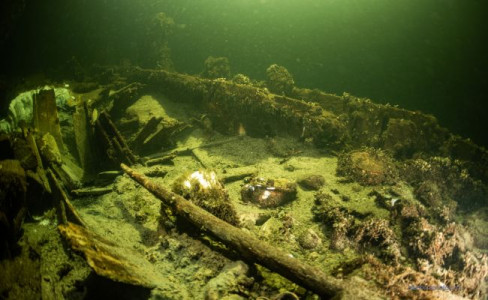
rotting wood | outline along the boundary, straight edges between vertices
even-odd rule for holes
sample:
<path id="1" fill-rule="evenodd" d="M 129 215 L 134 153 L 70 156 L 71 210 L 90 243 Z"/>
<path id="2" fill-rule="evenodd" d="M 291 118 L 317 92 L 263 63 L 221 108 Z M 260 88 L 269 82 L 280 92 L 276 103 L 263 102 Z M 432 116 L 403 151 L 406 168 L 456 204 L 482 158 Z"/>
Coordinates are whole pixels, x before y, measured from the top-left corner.
<path id="1" fill-rule="evenodd" d="M 37 143 L 34 136 L 32 132 L 26 132 L 25 134 L 25 138 L 32 150 L 37 161 L 36 173 L 37 173 L 40 179 L 45 190 L 50 193 L 51 189 L 48 181 L 41 157 Z"/>
<path id="2" fill-rule="evenodd" d="M 82 252 L 91 268 L 99 275 L 109 278 L 116 281 L 148 288 L 157 288 L 161 289 L 165 299 L 189 299 L 188 293 L 180 288 L 176 279 L 164 275 L 158 272 L 155 266 L 147 261 L 144 257 L 130 249 L 115 244 L 98 235 L 87 228 L 68 222 L 69 223 L 59 225 L 58 228 L 61 234 L 69 243 L 74 250 Z"/>
<path id="3" fill-rule="evenodd" d="M 34 127 L 38 129 L 42 134 L 46 133 L 50 133 L 55 139 L 59 149 L 64 150 L 64 144 L 62 138 L 59 122 L 59 120 L 56 103 L 55 93 L 53 89 L 46 90 L 41 90 L 37 93 L 33 95 L 33 115 Z"/>
<path id="4" fill-rule="evenodd" d="M 137 134 L 135 138 L 130 143 L 135 150 L 137 150 L 143 145 L 145 140 L 155 131 L 157 127 L 160 123 L 163 118 L 161 117 L 152 117 Z"/>
<path id="5" fill-rule="evenodd" d="M 151 166 L 161 164 L 171 164 L 173 163 L 173 159 L 176 157 L 176 154 L 171 154 L 169 155 L 168 155 L 161 157 L 147 160 L 145 164 L 148 166 Z"/>
<path id="6" fill-rule="evenodd" d="M 142 150 L 147 151 L 157 149 L 162 147 L 160 146 L 168 146 L 173 144 L 172 136 L 173 137 L 191 126 L 186 123 L 172 120 L 163 120 L 158 125 L 154 132 L 149 135 L 143 142 L 141 145 L 138 145 L 138 148 Z"/>
<path id="7" fill-rule="evenodd" d="M 415 157 L 418 153 L 439 156 L 447 156 L 468 162 L 466 166 L 471 175 L 488 183 L 488 151 L 469 140 L 452 134 L 445 128 L 441 127 L 433 116 L 388 105 L 374 103 L 368 99 L 355 97 L 346 93 L 340 96 L 319 91 L 295 87 L 290 97 L 271 94 L 261 87 L 239 84 L 220 79 L 211 80 L 190 75 L 165 71 L 136 68 L 120 70 L 129 80 L 144 82 L 152 89 L 162 93 L 170 98 L 188 102 L 202 107 L 215 124 L 221 124 L 221 130 L 231 133 L 239 123 L 243 124 L 247 132 L 259 136 L 275 133 L 286 133 L 331 151 L 348 148 L 372 147 L 385 149 L 405 158 Z M 390 119 L 405 119 L 417 127 L 406 137 L 402 128 L 397 126 Z M 385 130 L 393 133 L 396 129 L 403 134 L 384 134 Z M 404 152 L 408 145 L 412 147 L 411 151 Z"/>
<path id="8" fill-rule="evenodd" d="M 112 102 L 111 105 L 106 105 L 105 108 L 111 107 L 110 114 L 116 118 L 118 118 L 122 116 L 126 109 L 138 99 L 139 99 L 143 92 L 145 85 L 138 82 L 134 82 L 115 91 L 110 90 L 108 97 L 109 101 Z"/>
<path id="9" fill-rule="evenodd" d="M 78 197 L 97 196 L 105 194 L 112 192 L 113 188 L 111 187 L 99 187 L 97 188 L 92 188 L 76 189 L 71 191 L 71 193 Z"/>
<path id="10" fill-rule="evenodd" d="M 100 115 L 96 122 L 97 129 L 104 145 L 107 155 L 110 160 L 116 164 L 122 163 L 126 163 L 130 165 L 134 164 L 140 160 L 136 157 L 128 146 L 127 143 L 111 119 L 107 112 L 103 111 Z"/>
<path id="11" fill-rule="evenodd" d="M 88 109 L 85 101 L 77 105 L 74 113 L 73 114 L 73 121 L 75 141 L 76 143 L 79 160 L 84 171 L 85 176 L 91 174 L 92 174 L 95 165 L 96 157 L 95 147 L 93 147 L 93 136 L 92 129 L 90 125 L 90 117 L 88 114 Z"/>
<path id="12" fill-rule="evenodd" d="M 238 128 L 242 124 L 248 133 L 254 136 L 263 136 L 276 133 L 289 135 L 303 139 L 309 139 L 319 146 L 325 146 L 335 148 L 341 147 L 347 140 L 345 126 L 334 113 L 325 110 L 317 104 L 270 93 L 264 89 L 248 85 L 236 84 L 230 81 L 218 79 L 214 80 L 206 79 L 184 74 L 174 73 L 163 70 L 147 70 L 135 68 L 128 72 L 129 79 L 146 83 L 153 88 L 169 96 L 182 101 L 187 101 L 202 107 L 215 124 L 220 124 L 218 130 L 232 134 L 238 133 Z"/>
<path id="13" fill-rule="evenodd" d="M 56 177 L 52 170 L 48 170 L 47 174 L 52 186 L 52 189 L 54 197 L 57 198 L 58 208 L 57 206 L 59 221 L 63 224 L 67 224 L 69 219 L 73 220 L 76 223 L 84 227 L 86 226 L 85 223 L 72 204 L 58 179 Z"/>
<path id="14" fill-rule="evenodd" d="M 180 196 L 167 190 L 161 186 L 154 183 L 148 178 L 125 165 L 121 163 L 121 168 L 134 180 L 144 187 L 167 205 L 173 209 L 176 214 L 183 217 L 198 227 L 212 234 L 231 248 L 241 254 L 248 262 L 260 264 L 322 296 L 332 297 L 341 292 L 345 287 L 343 282 L 326 274 L 319 269 L 309 265 L 293 257 L 280 249 L 276 248 L 244 231 L 225 222 Z"/>

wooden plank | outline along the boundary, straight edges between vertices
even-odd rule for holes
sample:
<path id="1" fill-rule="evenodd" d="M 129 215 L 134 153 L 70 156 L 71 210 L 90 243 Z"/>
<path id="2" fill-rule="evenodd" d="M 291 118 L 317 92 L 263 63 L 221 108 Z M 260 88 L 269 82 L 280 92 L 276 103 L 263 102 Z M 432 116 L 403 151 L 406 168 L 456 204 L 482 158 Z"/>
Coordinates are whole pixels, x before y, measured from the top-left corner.
<path id="1" fill-rule="evenodd" d="M 54 89 L 48 89 L 46 90 L 41 90 L 37 93 L 33 95 L 33 115 L 34 127 L 38 129 L 41 135 L 45 133 L 50 133 L 55 139 L 59 149 L 64 151 L 64 145 L 60 129 L 59 120 Z"/>

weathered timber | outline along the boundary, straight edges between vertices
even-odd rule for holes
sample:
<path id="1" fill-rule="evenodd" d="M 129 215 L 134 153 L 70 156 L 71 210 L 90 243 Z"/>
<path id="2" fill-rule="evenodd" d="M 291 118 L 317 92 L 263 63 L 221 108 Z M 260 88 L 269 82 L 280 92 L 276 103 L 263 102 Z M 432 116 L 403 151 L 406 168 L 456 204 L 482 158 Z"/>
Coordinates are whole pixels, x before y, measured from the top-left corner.
<path id="1" fill-rule="evenodd" d="M 146 165 L 149 166 L 160 164 L 173 164 L 173 160 L 176 156 L 176 154 L 170 154 L 162 157 L 150 159 L 146 161 Z"/>
<path id="2" fill-rule="evenodd" d="M 62 224 L 67 224 L 69 219 L 78 224 L 84 227 L 86 226 L 85 223 L 72 204 L 69 198 L 63 188 L 62 185 L 56 177 L 52 170 L 48 170 L 47 174 L 49 179 L 52 186 L 52 190 L 53 194 L 57 201 L 57 211 L 59 222 Z"/>
<path id="3" fill-rule="evenodd" d="M 145 85 L 137 82 L 133 82 L 128 85 L 123 87 L 118 90 L 109 92 L 108 98 L 111 102 L 110 107 L 104 106 L 109 110 L 111 115 L 117 118 L 121 117 L 127 108 L 137 100 L 142 95 Z"/>
<path id="4" fill-rule="evenodd" d="M 73 121 L 74 131 L 76 146 L 78 153 L 79 160 L 84 171 L 85 176 L 92 174 L 94 170 L 95 163 L 97 154 L 95 149 L 96 149 L 93 145 L 93 136 L 92 129 L 90 125 L 90 117 L 88 113 L 89 111 L 85 102 L 76 105 L 76 110 L 73 114 Z"/>
<path id="5" fill-rule="evenodd" d="M 130 143 L 135 150 L 136 148 L 136 150 L 143 145 L 145 140 L 155 131 L 157 127 L 160 123 L 163 118 L 161 117 L 152 117 L 137 134 L 135 138 Z"/>
<path id="6" fill-rule="evenodd" d="M 47 192 L 51 192 L 51 189 L 47 179 L 46 174 L 41 157 L 37 143 L 32 132 L 27 132 L 25 138 L 30 146 L 35 157 L 37 161 L 36 173 L 37 173 L 41 181 L 44 188 Z"/>
<path id="7" fill-rule="evenodd" d="M 135 164 L 139 160 L 133 153 L 127 144 L 124 137 L 121 134 L 111 119 L 107 112 L 103 111 L 100 115 L 96 122 L 97 129 L 100 137 L 104 145 L 106 153 L 109 159 L 116 164 L 122 163 L 126 163 L 130 165 Z"/>
<path id="8" fill-rule="evenodd" d="M 112 192 L 113 188 L 111 187 L 99 187 L 97 188 L 90 188 L 76 189 L 71 191 L 71 193 L 78 197 L 97 196 L 105 194 Z"/>
<path id="9" fill-rule="evenodd" d="M 346 142 L 345 127 L 335 114 L 327 111 L 317 104 L 270 93 L 265 89 L 247 85 L 237 84 L 230 81 L 219 79 L 214 80 L 201 78 L 184 74 L 174 73 L 163 70 L 153 70 L 133 69 L 128 75 L 131 80 L 137 80 L 145 83 L 170 97 L 198 105 L 205 109 L 209 117 L 214 120 L 218 130 L 228 133 L 236 134 L 241 123 L 250 135 L 259 136 L 278 134 L 288 134 L 297 138 L 308 139 L 320 146 L 325 146 L 337 148 Z"/>
<path id="10" fill-rule="evenodd" d="M 270 269 L 316 293 L 323 296 L 331 297 L 341 292 L 345 287 L 342 281 L 325 274 L 319 269 L 309 265 L 293 257 L 289 254 L 277 248 L 218 218 L 187 200 L 180 196 L 167 190 L 161 186 L 157 185 L 145 176 L 122 164 L 121 167 L 129 176 L 147 189 L 167 205 L 173 209 L 176 214 L 183 217 L 198 227 L 203 229 L 215 236 L 231 248 L 239 253 L 247 261 L 253 263 L 258 263 Z"/>
<path id="11" fill-rule="evenodd" d="M 147 151 L 149 150 L 160 149 L 162 145 L 168 146 L 173 144 L 172 137 L 189 127 L 189 125 L 182 122 L 177 121 L 173 120 L 163 120 L 157 127 L 154 132 L 149 135 L 143 142 L 139 147 Z"/>
<path id="12" fill-rule="evenodd" d="M 33 117 L 34 127 L 38 129 L 42 134 L 46 133 L 50 133 L 55 139 L 59 149 L 64 150 L 64 144 L 62 138 L 59 122 L 59 120 L 56 103 L 55 93 L 53 89 L 47 90 L 41 90 L 37 93 L 33 95 Z"/>
<path id="13" fill-rule="evenodd" d="M 120 246 L 98 235 L 87 228 L 68 222 L 69 223 L 59 225 L 58 228 L 61 234 L 69 243 L 74 250 L 82 252 L 91 268 L 99 275 L 109 278 L 115 281 L 148 288 L 157 288 L 163 295 L 165 299 L 189 299 L 188 293 L 182 290 L 174 278 L 168 277 L 160 273 L 153 264 L 149 263 L 145 258 L 131 249 Z"/>
<path id="14" fill-rule="evenodd" d="M 212 80 L 189 75 L 170 72 L 163 70 L 151 70 L 136 68 L 126 71 L 129 80 L 145 82 L 152 89 L 159 91 L 172 98 L 193 103 L 206 109 L 208 116 L 222 126 L 217 129 L 229 132 L 236 131 L 237 126 L 242 123 L 250 135 L 271 135 L 284 132 L 308 141 L 313 141 L 315 145 L 334 149 L 357 148 L 365 146 L 385 149 L 391 152 L 398 158 L 409 158 L 421 155 L 447 156 L 464 161 L 471 175 L 488 183 L 488 151 L 467 140 L 451 134 L 448 130 L 440 126 L 435 117 L 419 112 L 407 110 L 390 105 L 377 104 L 368 99 L 355 97 L 346 93 L 340 96 L 321 91 L 295 87 L 289 97 L 272 94 L 261 88 L 249 85 L 238 84 L 220 79 Z"/>

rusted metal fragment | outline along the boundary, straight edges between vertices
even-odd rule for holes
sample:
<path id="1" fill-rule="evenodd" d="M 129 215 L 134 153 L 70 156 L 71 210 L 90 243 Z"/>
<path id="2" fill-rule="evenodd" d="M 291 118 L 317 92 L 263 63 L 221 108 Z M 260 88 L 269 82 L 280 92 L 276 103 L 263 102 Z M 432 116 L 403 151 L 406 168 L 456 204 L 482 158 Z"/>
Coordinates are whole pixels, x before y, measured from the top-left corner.
<path id="1" fill-rule="evenodd" d="M 57 227 L 62 235 L 69 243 L 74 250 L 82 252 L 91 268 L 99 275 L 106 277 L 119 282 L 149 288 L 158 288 L 162 291 L 166 291 L 165 295 L 170 299 L 188 299 L 188 294 L 178 286 L 176 280 L 165 276 L 158 272 L 154 266 L 146 260 L 138 253 L 130 249 L 119 246 L 108 240 L 98 235 L 87 228 L 69 222 L 66 224 L 62 224 Z"/>

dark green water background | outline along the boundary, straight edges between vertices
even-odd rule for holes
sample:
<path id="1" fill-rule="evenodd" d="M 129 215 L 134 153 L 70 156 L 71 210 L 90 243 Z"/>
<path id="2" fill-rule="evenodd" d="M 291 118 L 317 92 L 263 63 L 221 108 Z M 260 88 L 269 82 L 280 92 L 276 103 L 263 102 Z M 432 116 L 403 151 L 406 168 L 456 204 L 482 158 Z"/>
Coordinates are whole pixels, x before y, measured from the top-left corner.
<path id="1" fill-rule="evenodd" d="M 419 110 L 436 115 L 442 125 L 481 144 L 488 145 L 487 107 L 488 65 L 486 41 L 487 13 L 485 1 L 467 0 L 208 0 L 139 1 L 129 0 L 51 0 L 27 1 L 26 9 L 2 54 L 4 76 L 17 76 L 34 72 L 69 69 L 66 63 L 73 55 L 83 64 L 120 64 L 123 60 L 143 65 L 147 42 L 146 28 L 156 13 L 163 11 L 178 23 L 169 42 L 177 72 L 199 73 L 207 56 L 227 56 L 230 60 L 233 73 L 243 73 L 257 79 L 264 79 L 266 66 L 277 63 L 287 67 L 294 76 L 298 86 L 320 89 L 339 94 L 346 92 L 382 103 L 396 104 L 408 109 Z"/>

